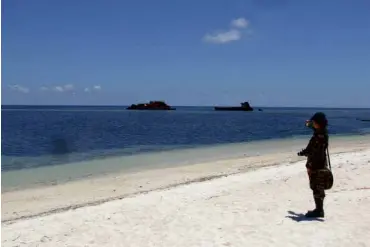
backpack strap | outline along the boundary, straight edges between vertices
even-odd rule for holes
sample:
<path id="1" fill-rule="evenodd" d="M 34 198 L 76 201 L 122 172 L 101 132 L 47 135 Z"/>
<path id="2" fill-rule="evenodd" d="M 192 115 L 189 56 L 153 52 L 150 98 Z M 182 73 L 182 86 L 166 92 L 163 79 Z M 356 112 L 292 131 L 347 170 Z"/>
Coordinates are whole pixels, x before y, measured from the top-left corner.
<path id="1" fill-rule="evenodd" d="M 330 171 L 331 169 L 331 164 L 330 159 L 329 150 L 327 147 L 326 151 L 327 155 L 328 160 L 327 158 L 329 169 Z"/>

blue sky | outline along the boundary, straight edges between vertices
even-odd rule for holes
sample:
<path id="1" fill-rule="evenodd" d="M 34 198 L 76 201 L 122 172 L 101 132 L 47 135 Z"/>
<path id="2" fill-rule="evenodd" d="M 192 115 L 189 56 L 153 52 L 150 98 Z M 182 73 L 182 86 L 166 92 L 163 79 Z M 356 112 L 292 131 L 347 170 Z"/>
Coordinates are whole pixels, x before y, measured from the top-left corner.
<path id="1" fill-rule="evenodd" d="M 172 105 L 236 105 L 247 99 L 252 105 L 267 106 L 307 106 L 370 107 L 370 0 L 314 0 L 310 1 L 284 0 L 204 0 L 200 1 L 146 0 L 54 0 L 2 0 L 2 104 L 73 104 L 120 105 L 152 100 L 165 100 Z"/>

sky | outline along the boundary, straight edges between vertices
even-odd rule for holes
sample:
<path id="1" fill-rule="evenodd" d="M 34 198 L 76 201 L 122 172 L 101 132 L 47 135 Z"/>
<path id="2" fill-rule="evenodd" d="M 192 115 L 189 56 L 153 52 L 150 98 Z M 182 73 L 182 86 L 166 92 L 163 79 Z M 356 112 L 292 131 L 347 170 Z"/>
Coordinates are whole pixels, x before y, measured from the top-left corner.
<path id="1" fill-rule="evenodd" d="M 153 1 L 145 0 L 2 0 L 2 104 L 21 104 L 124 105 L 152 100 L 164 100 L 171 105 L 237 105 L 241 102 L 248 101 L 255 106 L 340 107 L 370 107 L 370 0 L 364 0 L 216 0 L 159 0 Z"/>

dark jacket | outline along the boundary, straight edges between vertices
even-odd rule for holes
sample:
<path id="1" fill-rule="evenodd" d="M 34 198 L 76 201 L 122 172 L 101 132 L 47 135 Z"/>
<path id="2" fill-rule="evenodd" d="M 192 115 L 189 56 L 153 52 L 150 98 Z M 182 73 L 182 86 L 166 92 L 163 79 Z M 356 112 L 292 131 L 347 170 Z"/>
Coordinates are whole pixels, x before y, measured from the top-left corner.
<path id="1" fill-rule="evenodd" d="M 298 153 L 298 155 L 303 156 L 307 156 L 307 160 L 306 167 L 312 170 L 324 169 L 327 165 L 327 161 L 326 150 L 328 147 L 328 135 L 326 130 L 315 130 L 315 131 L 309 142 L 309 143 L 305 149 Z"/>

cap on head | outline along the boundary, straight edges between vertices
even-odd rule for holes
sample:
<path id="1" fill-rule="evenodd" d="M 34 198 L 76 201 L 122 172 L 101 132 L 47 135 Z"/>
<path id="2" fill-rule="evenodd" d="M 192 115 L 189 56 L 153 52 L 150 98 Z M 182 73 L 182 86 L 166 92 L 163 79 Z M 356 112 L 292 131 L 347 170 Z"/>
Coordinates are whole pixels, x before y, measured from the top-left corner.
<path id="1" fill-rule="evenodd" d="M 321 126 L 323 127 L 327 127 L 328 123 L 328 121 L 325 114 L 321 112 L 318 112 L 316 113 L 312 116 L 310 120 L 315 122 Z"/>

